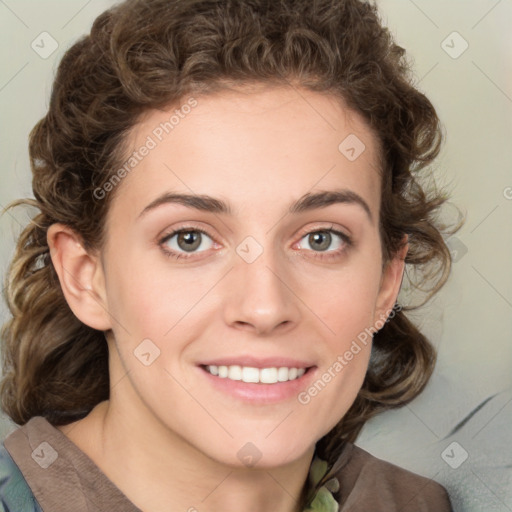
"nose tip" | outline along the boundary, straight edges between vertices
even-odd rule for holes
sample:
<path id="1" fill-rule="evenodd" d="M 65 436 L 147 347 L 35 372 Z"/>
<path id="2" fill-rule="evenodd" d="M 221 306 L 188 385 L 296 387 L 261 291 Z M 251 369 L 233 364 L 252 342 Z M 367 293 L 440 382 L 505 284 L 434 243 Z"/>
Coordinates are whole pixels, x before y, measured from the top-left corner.
<path id="1" fill-rule="evenodd" d="M 291 328 L 297 323 L 300 315 L 296 299 L 286 285 L 286 275 L 283 271 L 277 272 L 269 267 L 265 262 L 248 264 L 242 261 L 231 277 L 229 299 L 225 308 L 225 320 L 227 324 L 238 329 L 249 330 L 259 335 L 263 335 Z"/>
<path id="2" fill-rule="evenodd" d="M 291 324 L 290 320 L 275 321 L 273 317 L 266 312 L 254 311 L 251 319 L 245 320 L 237 320 L 233 322 L 233 326 L 243 330 L 253 331 L 259 335 L 263 335 L 267 333 L 274 333 L 279 330 L 280 331 L 284 330 L 287 326 Z"/>

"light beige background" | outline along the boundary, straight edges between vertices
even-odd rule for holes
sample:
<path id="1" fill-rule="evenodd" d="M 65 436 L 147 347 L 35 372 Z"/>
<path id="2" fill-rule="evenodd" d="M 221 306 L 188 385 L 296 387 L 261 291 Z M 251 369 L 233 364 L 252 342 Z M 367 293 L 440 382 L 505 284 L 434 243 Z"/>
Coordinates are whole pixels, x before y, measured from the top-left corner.
<path id="1" fill-rule="evenodd" d="M 457 255 L 451 278 L 438 297 L 414 316 L 439 349 L 439 360 L 436 373 L 423 395 L 407 407 L 381 415 L 366 425 L 358 444 L 375 455 L 441 482 L 450 492 L 456 511 L 512 511 L 512 228 L 512 0 L 379 0 L 383 19 L 413 59 L 418 85 L 432 100 L 444 124 L 447 139 L 435 171 L 440 182 L 453 189 L 453 200 L 467 215 L 466 225 L 449 243 Z M 81 35 L 88 31 L 95 17 L 114 2 L 105 0 L 15 0 L 0 0 L 1 56 L 0 80 L 1 136 L 0 205 L 4 206 L 13 199 L 31 194 L 26 138 L 31 128 L 44 114 L 47 107 L 54 71 L 64 51 Z M 3 277 L 20 225 L 26 222 L 27 214 L 20 211 L 0 218 L 0 273 Z M 45 30 L 58 42 L 58 49 L 44 60 L 30 46 Z M 15 426 L 4 418 L 1 433 L 9 432 Z M 1 322 L 7 317 L 3 302 L 0 311 Z M 401 297 L 405 300 L 409 295 L 405 289 Z"/>

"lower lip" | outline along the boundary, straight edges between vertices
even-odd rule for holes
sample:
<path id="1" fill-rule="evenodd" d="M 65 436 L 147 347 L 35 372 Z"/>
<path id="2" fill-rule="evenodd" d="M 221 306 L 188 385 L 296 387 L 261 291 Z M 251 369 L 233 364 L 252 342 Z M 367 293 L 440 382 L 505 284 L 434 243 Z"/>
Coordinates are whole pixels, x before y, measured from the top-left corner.
<path id="1" fill-rule="evenodd" d="M 248 383 L 241 381 L 237 381 L 212 375 L 204 368 L 200 366 L 198 368 L 201 372 L 215 388 L 231 396 L 253 404 L 269 404 L 281 402 L 292 398 L 296 398 L 300 392 L 304 390 L 314 375 L 316 367 L 311 367 L 300 377 L 290 381 L 274 383 L 275 384 L 252 383 Z"/>

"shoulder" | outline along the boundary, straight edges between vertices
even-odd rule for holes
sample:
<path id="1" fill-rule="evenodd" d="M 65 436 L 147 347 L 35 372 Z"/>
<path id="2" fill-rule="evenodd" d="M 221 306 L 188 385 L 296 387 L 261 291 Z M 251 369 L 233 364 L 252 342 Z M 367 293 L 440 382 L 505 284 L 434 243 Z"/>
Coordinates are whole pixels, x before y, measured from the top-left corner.
<path id="1" fill-rule="evenodd" d="M 348 442 L 341 456 L 343 463 L 335 473 L 340 483 L 340 511 L 348 510 L 354 512 L 371 510 L 375 512 L 452 512 L 449 496 L 443 486 L 431 479 L 419 475 L 376 457 Z"/>
<path id="2" fill-rule="evenodd" d="M 41 512 L 41 509 L 17 465 L 16 465 L 3 443 L 0 446 L 0 512 Z"/>

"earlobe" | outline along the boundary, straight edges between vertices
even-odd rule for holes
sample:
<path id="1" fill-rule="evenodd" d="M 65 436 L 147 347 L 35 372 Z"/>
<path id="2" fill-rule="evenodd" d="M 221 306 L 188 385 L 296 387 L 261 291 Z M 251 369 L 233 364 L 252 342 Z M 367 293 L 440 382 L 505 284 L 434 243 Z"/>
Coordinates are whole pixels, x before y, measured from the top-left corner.
<path id="1" fill-rule="evenodd" d="M 397 298 L 399 293 L 405 267 L 405 259 L 409 246 L 407 241 L 409 235 L 404 235 L 404 244 L 394 257 L 388 263 L 383 271 L 374 321 L 384 321 L 388 317 L 396 303 Z"/>
<path id="2" fill-rule="evenodd" d="M 112 327 L 107 305 L 102 264 L 98 256 L 87 252 L 83 246 L 81 239 L 70 227 L 57 223 L 50 226 L 47 233 L 47 240 L 53 265 L 58 276 L 63 293 L 70 308 L 78 319 L 87 325 L 95 329 L 105 331 Z"/>

